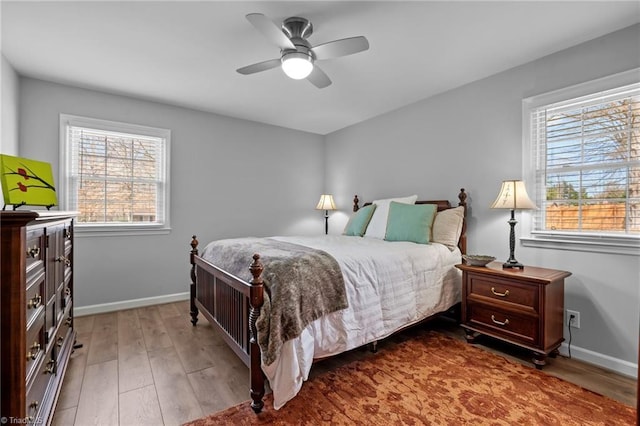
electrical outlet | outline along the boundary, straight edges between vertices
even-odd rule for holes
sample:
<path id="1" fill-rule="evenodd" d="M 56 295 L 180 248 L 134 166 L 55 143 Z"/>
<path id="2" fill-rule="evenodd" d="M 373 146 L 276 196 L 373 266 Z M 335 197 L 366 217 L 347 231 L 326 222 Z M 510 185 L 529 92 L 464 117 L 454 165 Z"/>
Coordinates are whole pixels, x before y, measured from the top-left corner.
<path id="1" fill-rule="evenodd" d="M 571 310 L 567 310 L 566 313 L 566 321 L 568 326 L 571 327 L 580 329 L 580 312 Z"/>

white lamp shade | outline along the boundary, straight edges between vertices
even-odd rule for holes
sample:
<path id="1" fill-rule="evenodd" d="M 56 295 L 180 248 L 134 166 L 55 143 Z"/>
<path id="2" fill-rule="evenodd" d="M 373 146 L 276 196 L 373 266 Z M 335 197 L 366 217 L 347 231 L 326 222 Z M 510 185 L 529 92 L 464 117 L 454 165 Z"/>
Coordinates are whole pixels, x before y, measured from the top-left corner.
<path id="1" fill-rule="evenodd" d="M 316 207 L 316 209 L 321 210 L 336 210 L 336 207 L 333 198 L 333 196 L 329 194 L 324 194 L 322 195 L 321 195 L 320 199 Z"/>
<path id="2" fill-rule="evenodd" d="M 299 52 L 293 52 L 285 55 L 282 58 L 282 68 L 286 75 L 291 78 L 297 80 L 306 78 L 313 71 L 313 63 L 310 56 Z"/>
<path id="3" fill-rule="evenodd" d="M 529 209 L 535 209 L 537 208 L 534 202 L 529 198 L 523 181 L 517 180 L 507 180 L 502 182 L 502 186 L 498 195 L 491 208 L 497 208 L 518 210 Z"/>

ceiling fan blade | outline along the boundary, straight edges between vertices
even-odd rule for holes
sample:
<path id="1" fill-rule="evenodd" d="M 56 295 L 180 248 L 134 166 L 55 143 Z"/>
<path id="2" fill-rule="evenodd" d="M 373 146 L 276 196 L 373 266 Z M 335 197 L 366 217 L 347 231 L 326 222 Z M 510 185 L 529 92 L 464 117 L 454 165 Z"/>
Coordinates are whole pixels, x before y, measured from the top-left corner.
<path id="1" fill-rule="evenodd" d="M 246 14 L 247 20 L 270 41 L 280 47 L 282 50 L 287 49 L 296 49 L 295 46 L 287 36 L 282 31 L 279 27 L 263 14 L 257 13 Z"/>
<path id="2" fill-rule="evenodd" d="M 322 89 L 332 84 L 332 83 L 328 76 L 315 64 L 311 73 L 307 78 L 308 82 L 309 81 L 318 88 Z"/>
<path id="3" fill-rule="evenodd" d="M 246 75 L 268 70 L 277 67 L 281 65 L 281 58 L 273 59 L 257 63 L 240 68 L 235 71 L 241 74 Z"/>
<path id="4" fill-rule="evenodd" d="M 311 49 L 318 60 L 327 59 L 349 55 L 367 50 L 369 46 L 368 40 L 363 36 L 359 36 L 355 37 L 347 38 L 329 42 L 316 46 Z"/>

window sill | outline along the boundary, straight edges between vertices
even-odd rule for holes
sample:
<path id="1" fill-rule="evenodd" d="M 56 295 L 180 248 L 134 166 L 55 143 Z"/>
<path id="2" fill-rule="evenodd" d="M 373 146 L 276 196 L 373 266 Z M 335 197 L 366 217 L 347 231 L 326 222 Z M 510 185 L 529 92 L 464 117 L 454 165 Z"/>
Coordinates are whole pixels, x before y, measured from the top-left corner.
<path id="1" fill-rule="evenodd" d="M 74 236 L 79 238 L 88 237 L 105 237 L 128 236 L 139 236 L 164 235 L 171 233 L 171 228 L 165 227 L 140 227 L 112 226 L 84 226 L 76 224 L 74 228 Z"/>
<path id="2" fill-rule="evenodd" d="M 541 234 L 522 237 L 520 239 L 522 245 L 528 247 L 544 248 L 562 250 L 593 252 L 604 253 L 640 256 L 640 240 L 636 238 L 622 238 L 608 237 L 586 236 L 561 235 L 551 234 Z"/>

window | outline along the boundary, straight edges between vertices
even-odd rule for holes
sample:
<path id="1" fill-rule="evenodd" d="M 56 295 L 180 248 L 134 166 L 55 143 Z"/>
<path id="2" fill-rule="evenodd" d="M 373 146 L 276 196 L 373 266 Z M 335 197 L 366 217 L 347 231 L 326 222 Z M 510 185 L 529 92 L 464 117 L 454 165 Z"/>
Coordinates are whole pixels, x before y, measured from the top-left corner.
<path id="1" fill-rule="evenodd" d="M 61 203 L 65 209 L 78 211 L 77 228 L 81 233 L 89 231 L 120 233 L 128 234 L 142 232 L 169 232 L 168 193 L 168 158 L 170 135 L 168 130 L 60 114 L 61 150 Z"/>
<path id="2" fill-rule="evenodd" d="M 581 249 L 601 249 L 605 246 L 613 247 L 616 252 L 637 252 L 640 244 L 640 82 L 614 88 L 534 106 L 530 99 L 525 101 L 526 117 L 528 124 L 528 150 L 524 152 L 531 167 L 526 172 L 529 181 L 534 183 L 535 202 L 538 208 L 529 218 L 530 241 L 562 242 L 582 245 Z"/>

